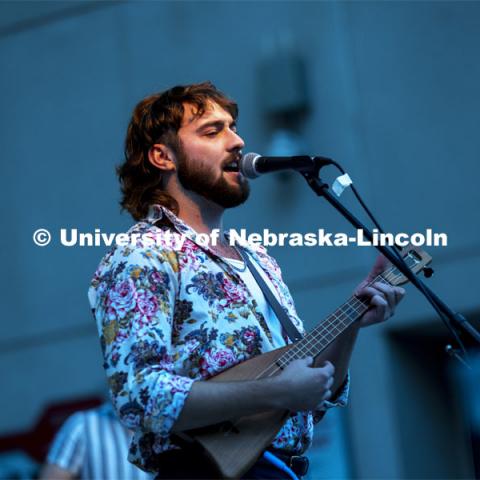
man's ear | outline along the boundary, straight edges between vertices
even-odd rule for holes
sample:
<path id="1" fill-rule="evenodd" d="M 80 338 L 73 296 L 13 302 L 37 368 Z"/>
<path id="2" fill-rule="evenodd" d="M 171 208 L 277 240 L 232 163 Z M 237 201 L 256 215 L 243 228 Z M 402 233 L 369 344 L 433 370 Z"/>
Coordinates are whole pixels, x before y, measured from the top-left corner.
<path id="1" fill-rule="evenodd" d="M 165 172 L 172 172 L 176 170 L 176 167 L 174 159 L 174 154 L 170 148 L 163 144 L 155 144 L 148 150 L 148 158 L 151 164 L 157 168 Z"/>

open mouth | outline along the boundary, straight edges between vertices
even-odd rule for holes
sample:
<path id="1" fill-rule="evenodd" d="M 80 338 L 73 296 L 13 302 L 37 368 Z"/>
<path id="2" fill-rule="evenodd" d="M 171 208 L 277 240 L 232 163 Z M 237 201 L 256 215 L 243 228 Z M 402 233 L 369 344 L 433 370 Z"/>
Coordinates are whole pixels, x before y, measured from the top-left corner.
<path id="1" fill-rule="evenodd" d="M 224 171 L 229 172 L 239 172 L 239 162 L 236 160 L 235 160 L 231 162 L 224 167 Z"/>

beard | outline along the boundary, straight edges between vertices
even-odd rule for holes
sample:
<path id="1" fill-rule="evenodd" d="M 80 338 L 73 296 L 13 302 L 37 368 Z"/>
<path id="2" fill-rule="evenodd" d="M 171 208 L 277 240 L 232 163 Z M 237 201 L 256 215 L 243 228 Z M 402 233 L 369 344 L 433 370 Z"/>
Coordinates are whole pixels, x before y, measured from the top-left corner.
<path id="1" fill-rule="evenodd" d="M 231 184 L 222 176 L 216 180 L 212 179 L 210 174 L 197 167 L 198 168 L 194 168 L 181 147 L 176 149 L 177 169 L 178 180 L 184 189 L 194 192 L 224 208 L 233 208 L 242 204 L 248 199 L 250 192 L 250 188 L 247 179 L 241 175 L 238 185 L 235 186 Z"/>

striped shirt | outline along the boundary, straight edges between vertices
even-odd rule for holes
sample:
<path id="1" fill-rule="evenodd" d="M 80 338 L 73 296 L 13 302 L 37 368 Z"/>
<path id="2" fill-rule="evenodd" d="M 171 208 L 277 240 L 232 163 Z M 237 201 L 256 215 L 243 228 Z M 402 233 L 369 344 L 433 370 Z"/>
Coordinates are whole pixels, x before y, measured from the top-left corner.
<path id="1" fill-rule="evenodd" d="M 109 404 L 105 404 L 97 408 L 75 413 L 67 419 L 55 438 L 47 457 L 47 462 L 70 472 L 81 479 L 108 480 L 151 480 L 153 477 L 127 461 L 128 453 L 128 448 L 132 435 L 118 420 Z"/>

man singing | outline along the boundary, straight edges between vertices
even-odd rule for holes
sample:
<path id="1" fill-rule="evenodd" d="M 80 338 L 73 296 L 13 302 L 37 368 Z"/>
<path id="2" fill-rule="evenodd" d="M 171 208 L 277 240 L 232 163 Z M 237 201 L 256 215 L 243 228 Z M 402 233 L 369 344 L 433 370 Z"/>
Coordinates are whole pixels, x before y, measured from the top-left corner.
<path id="1" fill-rule="evenodd" d="M 104 257 L 92 281 L 89 297 L 99 331 L 112 401 L 123 424 L 135 432 L 129 451 L 129 460 L 160 478 L 219 478 L 218 474 L 206 457 L 179 440 L 177 433 L 265 411 L 288 410 L 290 414 L 268 449 L 270 455 L 262 456 L 242 478 L 293 478 L 306 474 L 306 464 L 302 457 L 312 441 L 314 415 L 317 419 L 330 407 L 345 404 L 348 391 L 348 364 L 359 328 L 380 322 L 391 317 L 405 290 L 380 283 L 365 286 L 385 268 L 383 257 L 377 261 L 371 273 L 357 289 L 356 294 L 369 302 L 369 310 L 318 357 L 294 360 L 276 376 L 264 379 L 232 382 L 204 382 L 209 378 L 247 359 L 286 345 L 290 340 L 245 260 L 246 255 L 300 333 L 304 331 L 288 289 L 283 282 L 278 265 L 262 246 L 235 246 L 222 234 L 215 243 L 212 232 L 223 232 L 224 209 L 236 207 L 247 200 L 250 186 L 237 168 L 244 143 L 236 130 L 237 105 L 209 82 L 173 88 L 146 98 L 136 106 L 127 131 L 124 162 L 118 170 L 123 192 L 122 206 L 138 221 L 128 232 L 136 241 L 125 246 L 117 246 Z M 211 243 L 199 242 L 197 234 L 210 234 Z"/>

